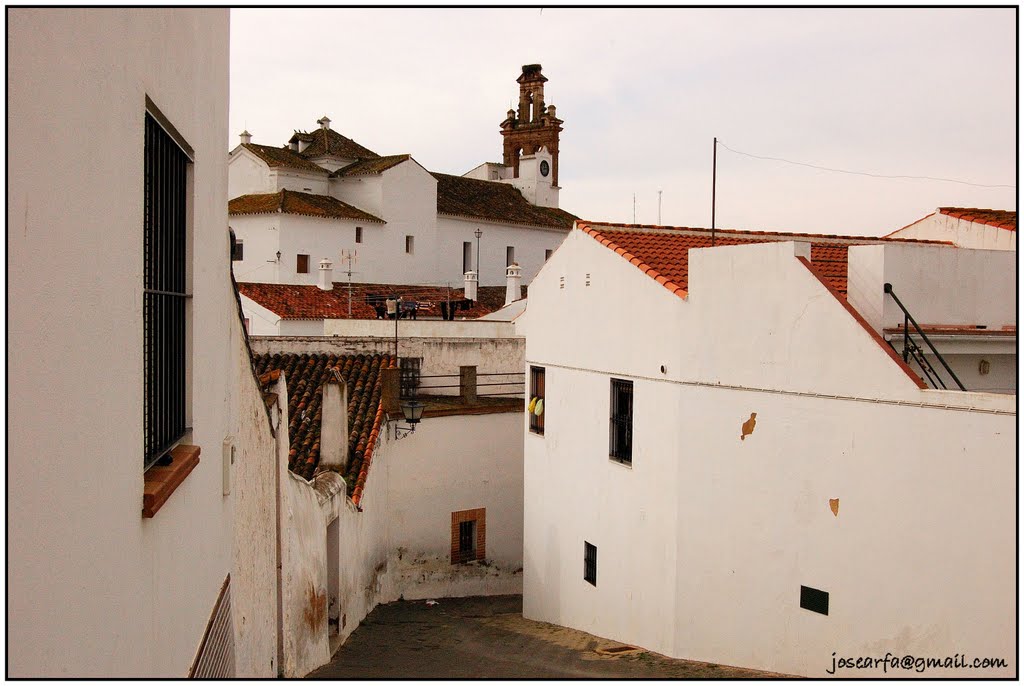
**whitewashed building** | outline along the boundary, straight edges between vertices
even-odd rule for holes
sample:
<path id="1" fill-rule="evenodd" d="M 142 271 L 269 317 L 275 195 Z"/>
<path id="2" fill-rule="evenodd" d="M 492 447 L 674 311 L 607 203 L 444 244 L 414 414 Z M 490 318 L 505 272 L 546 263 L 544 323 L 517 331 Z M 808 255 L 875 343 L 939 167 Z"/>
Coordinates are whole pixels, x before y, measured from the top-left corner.
<path id="1" fill-rule="evenodd" d="M 1015 211 L 971 208 L 941 207 L 934 212 L 890 234 L 889 237 L 948 241 L 960 247 L 1001 250 L 1016 250 L 1017 217 Z"/>
<path id="2" fill-rule="evenodd" d="M 951 676 L 1011 676 L 1016 674 L 1016 405 L 1014 365 L 977 365 L 960 380 L 968 387 L 999 387 L 1003 393 L 935 389 L 911 357 L 904 362 L 901 337 L 888 344 L 885 333 L 904 321 L 894 294 L 920 323 L 970 327 L 1016 338 L 1014 254 L 894 240 L 717 231 L 615 226 L 581 222 L 532 283 L 528 309 L 515 323 L 526 335 L 531 402 L 544 408 L 524 421 L 524 616 L 564 625 L 676 657 L 814 677 Z M 838 666 L 843 659 L 888 656 L 993 658 L 995 667 L 959 670 L 934 667 L 851 669 Z"/>
<path id="3" fill-rule="evenodd" d="M 317 285 L 319 263 L 325 259 L 334 264 L 336 281 L 461 287 L 467 271 L 477 272 L 480 286 L 503 286 L 506 266 L 517 263 L 527 284 L 564 238 L 576 217 L 558 207 L 558 143 L 562 122 L 544 101 L 541 65 L 526 65 L 520 78 L 520 107 L 509 111 L 501 126 L 504 145 L 503 163 L 486 163 L 460 177 L 428 171 L 409 154 L 381 156 L 337 132 L 326 115 L 310 133 L 298 132 L 282 147 L 254 144 L 250 133 L 242 132 L 240 144 L 229 153 L 229 185 L 231 225 L 237 240 L 234 269 L 238 282 L 273 284 Z M 354 280 L 344 275 L 354 271 Z"/>
<path id="4" fill-rule="evenodd" d="M 273 436 L 252 370 L 231 277 L 227 213 L 227 167 L 222 153 L 228 118 L 228 9 L 14 9 L 8 11 L 8 243 L 9 307 L 7 672 L 10 677 L 272 677 L 278 675 Z M 39 152 L 59 145 L 60 164 Z"/>

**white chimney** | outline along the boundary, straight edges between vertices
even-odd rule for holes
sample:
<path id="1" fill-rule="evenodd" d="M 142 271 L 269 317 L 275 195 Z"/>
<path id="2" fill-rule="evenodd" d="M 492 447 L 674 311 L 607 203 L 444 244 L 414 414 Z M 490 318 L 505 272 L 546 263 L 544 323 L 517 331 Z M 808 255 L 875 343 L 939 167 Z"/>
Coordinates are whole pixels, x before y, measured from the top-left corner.
<path id="1" fill-rule="evenodd" d="M 477 293 L 478 279 L 476 271 L 469 270 L 464 275 L 464 297 L 469 300 L 473 301 L 477 301 Z"/>
<path id="2" fill-rule="evenodd" d="M 506 268 L 506 275 L 507 279 L 505 305 L 507 305 L 517 300 L 521 299 L 521 289 L 520 285 L 521 279 L 521 269 L 517 263 L 514 262 Z"/>
<path id="3" fill-rule="evenodd" d="M 325 116 L 317 121 L 321 128 L 326 130 L 331 128 L 330 127 L 331 120 L 325 115 Z"/>
<path id="4" fill-rule="evenodd" d="M 333 272 L 332 263 L 329 259 L 325 258 L 319 262 L 318 287 L 323 290 L 328 291 L 333 290 Z"/>
<path id="5" fill-rule="evenodd" d="M 321 414 L 321 438 L 320 465 L 325 468 L 333 468 L 343 471 L 348 462 L 348 400 L 347 385 L 336 369 L 332 369 L 328 380 L 323 384 Z"/>
<path id="6" fill-rule="evenodd" d="M 243 131 L 240 135 L 241 144 L 246 145 L 251 144 L 251 140 L 252 136 L 247 130 L 243 130 Z"/>

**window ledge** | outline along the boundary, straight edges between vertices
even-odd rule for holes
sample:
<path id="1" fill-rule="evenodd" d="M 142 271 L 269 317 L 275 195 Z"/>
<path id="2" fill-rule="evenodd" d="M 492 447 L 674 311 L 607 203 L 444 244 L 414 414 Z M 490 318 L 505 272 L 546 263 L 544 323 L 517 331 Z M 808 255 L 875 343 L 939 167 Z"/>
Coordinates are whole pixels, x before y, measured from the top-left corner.
<path id="1" fill-rule="evenodd" d="M 144 473 L 144 489 L 142 515 L 145 518 L 152 518 L 195 467 L 199 463 L 200 447 L 193 445 L 178 445 L 170 453 L 172 460 L 171 465 L 161 466 L 154 466 Z"/>
<path id="2" fill-rule="evenodd" d="M 609 462 L 620 465 L 621 467 L 632 470 L 632 460 L 628 461 L 613 457 L 609 457 Z"/>

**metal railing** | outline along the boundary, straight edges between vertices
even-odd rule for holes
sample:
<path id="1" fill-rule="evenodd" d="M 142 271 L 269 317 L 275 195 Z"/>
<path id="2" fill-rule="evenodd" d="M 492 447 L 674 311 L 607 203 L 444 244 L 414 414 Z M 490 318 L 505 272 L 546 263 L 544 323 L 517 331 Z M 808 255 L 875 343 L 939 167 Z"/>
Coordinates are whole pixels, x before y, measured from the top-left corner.
<path id="1" fill-rule="evenodd" d="M 483 392 L 477 391 L 477 397 L 525 397 L 525 372 L 520 372 L 494 373 L 476 373 L 477 380 L 476 389 L 487 387 L 489 391 Z M 449 374 L 419 375 L 420 382 L 416 391 L 416 395 L 431 395 L 433 391 L 447 389 L 462 389 L 461 374 Z M 441 383 L 431 382 L 424 383 L 424 380 L 440 380 Z M 439 395 L 458 395 L 458 393 L 442 393 Z M 446 380 L 454 380 L 456 383 L 443 383 Z M 478 379 L 486 379 L 482 383 Z"/>
<path id="2" fill-rule="evenodd" d="M 903 338 L 903 347 L 902 356 L 905 362 L 914 361 L 925 375 L 929 383 L 935 388 L 947 389 L 946 385 L 939 374 L 927 359 L 925 353 L 910 336 L 910 325 L 913 325 L 914 329 L 962 392 L 967 390 L 915 320 L 894 292 L 891 283 L 884 283 L 884 292 L 889 295 L 904 313 Z M 890 340 L 890 346 L 896 349 Z"/>

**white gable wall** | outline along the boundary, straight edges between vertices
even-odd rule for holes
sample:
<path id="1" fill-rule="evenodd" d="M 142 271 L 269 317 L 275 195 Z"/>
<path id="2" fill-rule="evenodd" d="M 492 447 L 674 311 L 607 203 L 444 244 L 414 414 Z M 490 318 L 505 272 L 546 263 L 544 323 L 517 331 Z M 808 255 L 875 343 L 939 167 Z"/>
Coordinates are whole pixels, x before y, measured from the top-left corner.
<path id="1" fill-rule="evenodd" d="M 979 249 L 1006 250 L 1016 250 L 1016 231 L 956 218 L 938 211 L 895 232 L 890 236 L 901 238 L 949 241 L 958 246 Z"/>
<path id="2" fill-rule="evenodd" d="M 1012 617 L 1001 608 L 1015 604 L 1012 551 L 1014 400 L 991 395 L 922 391 L 796 258 L 794 243 L 690 250 L 688 301 L 682 300 L 590 237 L 575 231 L 533 282 L 526 322 L 527 364 L 546 367 L 545 436 L 525 434 L 524 614 L 680 657 L 824 677 L 834 650 L 883 656 L 886 650 L 941 655 L 958 652 L 1003 657 L 1014 671 Z M 633 467 L 625 468 L 608 458 L 609 378 L 634 381 Z M 830 592 L 832 609 L 827 617 L 799 608 L 800 584 Z M 583 540 L 598 545 L 597 588 L 583 580 Z M 742 424 L 756 412 L 755 431 L 741 440 Z M 960 408 L 900 407 L 898 401 Z M 829 510 L 829 498 L 841 500 L 838 518 Z M 848 401 L 814 395 L 849 395 Z"/>
<path id="3" fill-rule="evenodd" d="M 229 175 L 228 194 L 230 199 L 249 194 L 272 193 L 278 190 L 272 182 L 269 168 L 264 161 L 245 148 L 238 146 L 229 154 Z"/>

